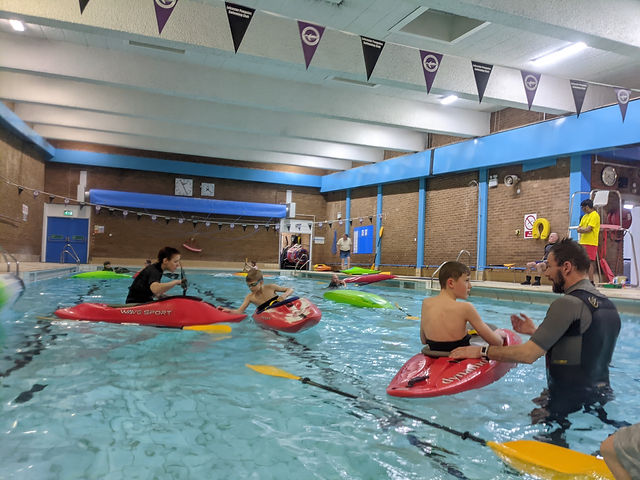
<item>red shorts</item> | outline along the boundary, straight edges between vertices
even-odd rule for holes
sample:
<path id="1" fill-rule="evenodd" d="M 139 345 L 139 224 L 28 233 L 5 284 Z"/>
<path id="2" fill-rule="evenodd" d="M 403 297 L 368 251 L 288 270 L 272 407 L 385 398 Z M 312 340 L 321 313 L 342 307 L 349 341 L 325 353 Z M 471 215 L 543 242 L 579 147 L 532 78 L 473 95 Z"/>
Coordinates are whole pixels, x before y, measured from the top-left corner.
<path id="1" fill-rule="evenodd" d="M 596 261 L 597 250 L 597 246 L 593 245 L 582 245 L 585 249 L 591 261 Z"/>

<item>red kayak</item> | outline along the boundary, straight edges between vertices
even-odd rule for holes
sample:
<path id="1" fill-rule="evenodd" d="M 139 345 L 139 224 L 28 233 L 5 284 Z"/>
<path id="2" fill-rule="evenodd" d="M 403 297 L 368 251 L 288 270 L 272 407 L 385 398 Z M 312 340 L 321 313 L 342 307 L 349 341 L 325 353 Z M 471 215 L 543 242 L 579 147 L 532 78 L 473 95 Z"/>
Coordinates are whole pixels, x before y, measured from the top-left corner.
<path id="1" fill-rule="evenodd" d="M 483 387 L 499 379 L 507 373 L 515 364 L 477 358 L 473 359 L 453 360 L 447 357 L 441 357 L 435 358 L 421 353 L 414 356 L 406 362 L 393 379 L 387 388 L 387 393 L 392 396 L 403 397 L 431 397 L 454 394 L 469 390 Z M 505 345 L 521 344 L 521 338 L 511 330 L 502 329 L 507 335 Z M 471 340 L 473 345 L 482 340 L 475 334 Z"/>
<path id="2" fill-rule="evenodd" d="M 215 306 L 197 297 L 185 296 L 171 296 L 152 302 L 140 304 L 111 305 L 99 303 L 83 303 L 72 307 L 59 309 L 54 312 L 59 318 L 77 320 L 170 327 L 179 327 L 199 325 L 206 325 L 223 322 L 239 322 L 245 318 L 246 314 L 230 314 L 220 310 Z"/>
<path id="3" fill-rule="evenodd" d="M 295 333 L 309 328 L 317 324 L 321 318 L 321 312 L 315 304 L 305 298 L 291 297 L 268 308 L 254 313 L 253 318 L 256 323 L 266 328 L 289 333 Z"/>
<path id="4" fill-rule="evenodd" d="M 349 277 L 344 279 L 345 283 L 349 283 L 366 284 L 392 279 L 397 277 L 395 275 L 379 273 L 377 274 L 371 274 L 361 275 L 353 277 Z"/>

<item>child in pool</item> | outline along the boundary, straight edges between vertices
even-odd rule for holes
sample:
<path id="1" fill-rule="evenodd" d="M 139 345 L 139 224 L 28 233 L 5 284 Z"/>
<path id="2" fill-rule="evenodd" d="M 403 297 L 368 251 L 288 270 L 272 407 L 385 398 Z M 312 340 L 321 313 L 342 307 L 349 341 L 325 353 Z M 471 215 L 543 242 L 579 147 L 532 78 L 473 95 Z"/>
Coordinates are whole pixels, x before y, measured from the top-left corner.
<path id="1" fill-rule="evenodd" d="M 234 314 L 242 314 L 250 304 L 258 305 L 258 310 L 262 310 L 274 303 L 281 302 L 293 293 L 293 289 L 273 284 L 263 284 L 263 275 L 261 271 L 252 269 L 248 273 L 246 277 L 246 284 L 250 291 L 245 298 L 241 306 L 237 309 L 232 310 L 221 307 L 221 310 Z M 284 292 L 278 296 L 278 292 Z"/>
<path id="2" fill-rule="evenodd" d="M 451 262 L 444 263 L 439 274 L 439 279 L 441 290 L 438 296 L 425 298 L 422 304 L 420 334 L 421 342 L 429 346 L 432 351 L 450 351 L 457 347 L 469 345 L 470 336 L 467 332 L 467 322 L 471 324 L 480 336 L 491 345 L 503 346 L 503 338 L 482 321 L 481 317 L 471 303 L 465 302 L 457 302 L 458 299 L 467 300 L 471 288 L 470 283 L 470 271 L 467 266 L 459 262 Z"/>
<path id="3" fill-rule="evenodd" d="M 339 279 L 338 275 L 337 274 L 333 274 L 331 278 L 331 280 L 327 288 L 337 288 L 342 286 L 346 286 L 346 282 L 343 280 Z"/>

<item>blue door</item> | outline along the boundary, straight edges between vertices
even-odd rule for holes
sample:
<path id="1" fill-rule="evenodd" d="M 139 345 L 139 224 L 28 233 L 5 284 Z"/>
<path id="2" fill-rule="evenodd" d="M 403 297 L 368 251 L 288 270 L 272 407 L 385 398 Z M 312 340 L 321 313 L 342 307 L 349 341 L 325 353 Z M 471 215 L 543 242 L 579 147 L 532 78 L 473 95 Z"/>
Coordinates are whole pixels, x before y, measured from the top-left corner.
<path id="1" fill-rule="evenodd" d="M 59 263 L 78 263 L 87 263 L 88 243 L 88 219 L 56 217 L 48 217 L 47 222 L 46 257 L 46 262 Z"/>

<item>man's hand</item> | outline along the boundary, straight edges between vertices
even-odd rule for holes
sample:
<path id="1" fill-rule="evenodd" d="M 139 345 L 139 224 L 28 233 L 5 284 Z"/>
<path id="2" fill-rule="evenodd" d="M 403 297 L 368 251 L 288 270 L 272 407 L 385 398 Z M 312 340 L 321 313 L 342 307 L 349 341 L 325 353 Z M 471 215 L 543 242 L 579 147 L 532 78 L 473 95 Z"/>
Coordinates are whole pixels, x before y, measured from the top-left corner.
<path id="1" fill-rule="evenodd" d="M 513 328 L 516 332 L 522 334 L 531 335 L 535 332 L 537 328 L 532 319 L 522 313 L 519 315 L 515 314 L 511 315 L 511 320 Z"/>
<path id="2" fill-rule="evenodd" d="M 477 358 L 481 358 L 481 347 L 477 346 L 467 346 L 463 347 L 459 347 L 453 350 L 449 355 L 450 358 L 456 359 Z"/>

